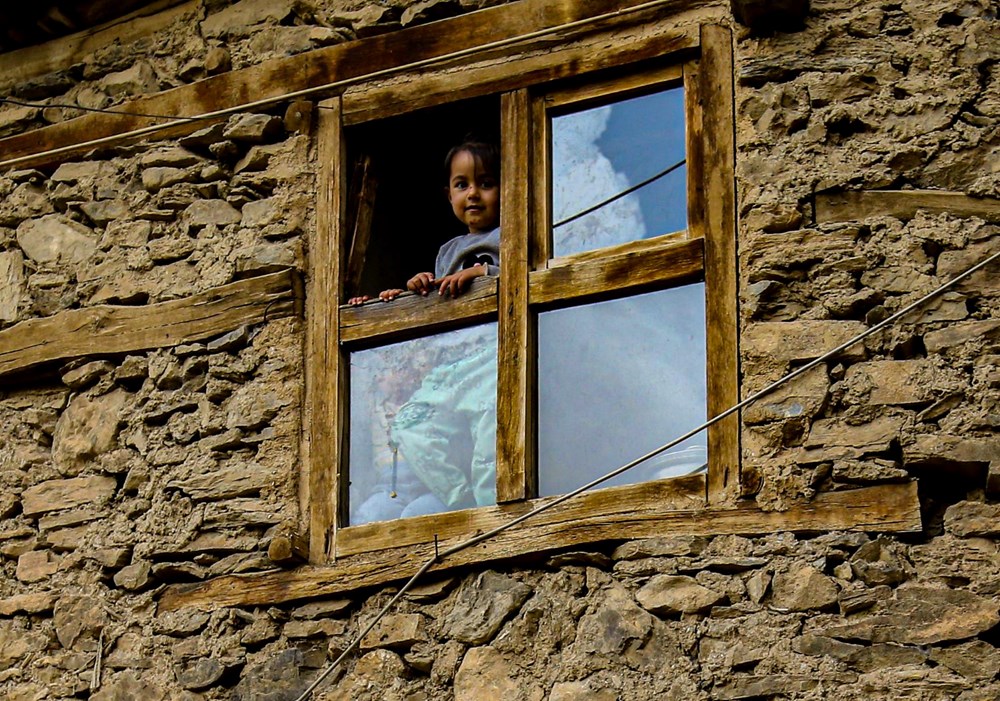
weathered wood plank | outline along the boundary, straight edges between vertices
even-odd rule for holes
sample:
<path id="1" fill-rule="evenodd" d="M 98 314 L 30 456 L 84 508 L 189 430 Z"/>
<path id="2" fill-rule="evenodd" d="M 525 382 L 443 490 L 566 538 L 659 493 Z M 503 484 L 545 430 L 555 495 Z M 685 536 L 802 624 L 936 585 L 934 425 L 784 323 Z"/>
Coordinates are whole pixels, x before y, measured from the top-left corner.
<path id="1" fill-rule="evenodd" d="M 818 194 L 815 198 L 815 216 L 817 223 L 859 220 L 876 216 L 889 216 L 905 220 L 911 219 L 921 210 L 934 214 L 946 213 L 961 217 L 976 217 L 993 222 L 1000 221 L 1000 198 L 975 198 L 960 192 L 936 190 L 861 190 Z"/>
<path id="2" fill-rule="evenodd" d="M 343 141 L 339 98 L 334 98 L 323 105 L 318 121 L 318 170 L 316 229 L 312 234 L 309 277 L 306 374 L 308 455 L 308 479 L 303 482 L 307 493 L 301 501 L 308 506 L 310 560 L 318 565 L 328 562 L 333 552 L 337 510 L 341 502 L 338 475 L 345 430 L 347 384 L 344 359 L 339 344 L 339 309 L 337 303 L 341 293 L 343 221 L 345 197 L 343 183 L 346 154 Z"/>
<path id="3" fill-rule="evenodd" d="M 678 240 L 673 237 L 659 237 L 666 240 L 655 239 L 653 245 L 638 245 L 634 241 L 611 249 L 604 249 L 604 256 L 570 265 L 559 265 L 530 273 L 529 301 L 533 306 L 591 297 L 596 298 L 627 290 L 638 290 L 672 282 L 679 284 L 700 279 L 704 271 L 703 244 L 702 239 Z"/>
<path id="4" fill-rule="evenodd" d="M 547 93 L 544 97 L 545 104 L 549 109 L 577 103 L 584 103 L 614 95 L 625 95 L 634 90 L 682 80 L 685 65 L 678 63 L 671 64 L 653 69 L 645 69 L 629 75 L 612 77 L 607 79 L 590 81 L 583 85 L 575 86 Z M 685 32 L 692 46 L 697 46 L 700 36 L 695 27 Z"/>
<path id="5" fill-rule="evenodd" d="M 123 117 L 92 114 L 0 140 L 0 168 L 14 166 L 25 167 L 65 160 L 93 148 L 79 145 L 105 138 L 113 140 L 135 138 L 128 133 L 156 125 L 163 121 L 135 115 L 140 113 L 192 117 L 229 109 L 236 111 L 252 104 L 259 108 L 266 102 L 302 97 L 302 92 L 319 88 L 331 94 L 351 84 L 396 71 L 400 67 L 416 64 L 423 67 L 448 55 L 450 65 L 461 65 L 477 59 L 474 55 L 476 48 L 501 40 L 530 36 L 534 38 L 509 43 L 497 51 L 510 55 L 524 52 L 533 45 L 542 46 L 594 31 L 585 20 L 605 14 L 611 15 L 605 22 L 627 24 L 636 20 L 627 8 L 643 4 L 643 0 L 523 0 L 443 20 L 283 58 L 279 58 L 128 102 L 118 107 Z M 656 9 L 657 13 L 679 12 L 711 3 L 707 0 L 664 0 Z M 170 126 L 172 136 L 203 127 L 204 121 Z M 536 36 L 551 28 L 551 35 Z"/>
<path id="6" fill-rule="evenodd" d="M 700 70 L 700 61 L 692 60 L 684 65 L 685 133 L 685 151 L 687 178 L 686 190 L 687 222 L 687 235 L 691 238 L 703 238 L 707 236 L 705 225 L 705 213 L 707 205 L 704 188 L 704 134 Z"/>
<path id="7" fill-rule="evenodd" d="M 481 544 L 457 553 L 435 567 L 437 571 L 602 541 L 656 537 L 666 533 L 682 535 L 764 534 L 779 532 L 815 532 L 835 530 L 878 532 L 916 532 L 922 528 L 916 482 L 819 494 L 813 501 L 796 504 L 784 511 L 763 512 L 751 502 L 689 510 L 637 514 L 610 521 L 603 514 L 593 513 L 571 522 L 550 522 L 536 528 L 529 520 Z M 158 601 L 160 612 L 190 607 L 209 609 L 231 606 L 270 605 L 312 597 L 328 596 L 408 578 L 434 553 L 433 543 L 343 558 L 335 566 L 302 568 L 291 571 L 226 576 L 200 583 L 168 586 Z"/>
<path id="8" fill-rule="evenodd" d="M 702 52 L 699 65 L 703 154 L 701 177 L 704 200 L 706 307 L 708 417 L 715 417 L 739 401 L 736 224 L 734 102 L 732 38 L 729 29 L 716 25 L 703 25 L 702 30 Z M 711 426 L 708 432 L 709 468 L 709 502 L 717 504 L 733 500 L 740 494 L 739 415 L 735 414 Z"/>
<path id="9" fill-rule="evenodd" d="M 533 495 L 535 478 L 533 441 L 534 433 L 533 401 L 535 344 L 534 325 L 529 318 L 528 295 L 530 204 L 528 179 L 515 175 L 528 172 L 532 161 L 531 144 L 531 102 L 526 89 L 502 95 L 501 120 L 503 156 L 502 173 L 514 175 L 502 179 L 501 263 L 498 312 L 497 461 L 497 503 L 504 503 L 524 499 Z"/>
<path id="10" fill-rule="evenodd" d="M 664 57 L 697 47 L 699 36 L 696 26 L 679 28 L 654 23 L 624 31 L 613 31 L 585 37 L 571 44 L 552 50 L 547 46 L 552 40 L 519 47 L 519 53 L 506 55 L 460 71 L 445 71 L 433 74 L 407 74 L 379 83 L 347 89 L 344 94 L 346 122 L 352 124 L 402 113 L 462 98 L 469 98 L 517 89 L 604 68 Z M 539 45 L 534 54 L 524 52 Z"/>
<path id="11" fill-rule="evenodd" d="M 340 310 L 340 340 L 345 343 L 366 342 L 386 342 L 431 332 L 473 321 L 485 319 L 497 312 L 497 278 L 484 276 L 474 280 L 469 289 L 457 298 L 445 297 L 432 293 L 425 297 L 412 293 L 404 293 L 391 302 L 372 300 L 360 306 L 343 305 Z"/>
<path id="12" fill-rule="evenodd" d="M 705 478 L 703 474 L 688 476 L 601 489 L 584 493 L 560 506 L 538 515 L 530 521 L 530 529 L 542 530 L 556 537 L 573 529 L 575 523 L 600 518 L 610 522 L 676 511 L 690 511 L 705 508 Z M 546 497 L 485 508 L 464 510 L 407 519 L 397 528 L 387 529 L 385 523 L 375 523 L 343 529 L 338 540 L 338 557 L 433 543 L 436 536 L 441 548 L 455 544 L 475 533 L 487 532 L 558 497 Z"/>
<path id="13" fill-rule="evenodd" d="M 185 298 L 146 306 L 120 306 L 104 305 L 61 312 L 48 317 L 23 321 L 0 332 L 0 377 L 48 362 L 83 356 L 116 354 L 172 346 L 204 340 L 246 325 L 291 315 L 295 312 L 294 273 L 288 270 L 232 283 Z"/>
<path id="14" fill-rule="evenodd" d="M 158 0 L 113 21 L 64 37 L 21 49 L 0 54 L 0 92 L 6 92 L 16 85 L 35 77 L 70 68 L 76 64 L 82 63 L 87 56 L 97 50 L 116 43 L 127 44 L 166 28 L 185 15 L 202 13 L 201 1 L 196 0 Z M 133 6 L 143 3 L 132 1 Z"/>

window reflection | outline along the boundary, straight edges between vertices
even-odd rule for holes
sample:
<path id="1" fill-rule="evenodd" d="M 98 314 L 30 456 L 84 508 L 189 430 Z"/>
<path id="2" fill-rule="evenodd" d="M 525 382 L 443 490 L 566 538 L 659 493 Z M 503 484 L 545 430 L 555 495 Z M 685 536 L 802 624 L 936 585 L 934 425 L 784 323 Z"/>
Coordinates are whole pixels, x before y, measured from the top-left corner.
<path id="1" fill-rule="evenodd" d="M 705 334 L 704 284 L 700 283 L 627 298 L 542 313 L 538 322 L 539 369 L 538 420 L 538 455 L 540 496 L 562 494 L 572 490 L 704 423 L 706 417 Z M 700 471 L 707 463 L 705 432 L 607 482 L 604 486 L 634 483 Z"/>
<path id="2" fill-rule="evenodd" d="M 349 521 L 351 525 L 434 513 L 495 503 L 496 403 L 496 376 L 497 338 L 496 324 L 489 324 L 352 353 L 350 359 L 351 384 Z"/>
<path id="3" fill-rule="evenodd" d="M 553 255 L 560 256 L 679 231 L 686 228 L 686 168 L 682 166 L 631 193 L 565 225 L 559 223 L 667 169 L 685 158 L 685 130 L 683 89 L 678 87 L 552 118 L 552 147 Z"/>

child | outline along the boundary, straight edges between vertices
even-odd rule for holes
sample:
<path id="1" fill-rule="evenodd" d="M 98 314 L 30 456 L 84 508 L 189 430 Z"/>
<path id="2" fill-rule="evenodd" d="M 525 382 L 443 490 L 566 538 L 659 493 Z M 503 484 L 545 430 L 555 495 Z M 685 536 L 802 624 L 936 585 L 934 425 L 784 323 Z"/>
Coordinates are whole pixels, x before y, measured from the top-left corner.
<path id="1" fill-rule="evenodd" d="M 458 333 L 463 339 L 456 349 L 463 352 L 451 361 L 439 364 L 427 376 L 391 422 L 390 437 L 400 460 L 416 474 L 431 492 L 414 500 L 401 512 L 403 517 L 495 503 L 496 407 L 496 337 L 472 328 Z M 438 251 L 434 272 L 421 272 L 407 280 L 406 290 L 425 296 L 435 289 L 439 295 L 455 297 L 467 290 L 474 278 L 499 273 L 499 151 L 494 145 L 468 139 L 448 152 L 445 161 L 448 200 L 456 217 L 467 227 L 468 233 L 449 240 Z M 397 287 L 380 292 L 379 299 L 389 303 L 405 291 Z M 367 295 L 349 300 L 354 306 L 368 300 Z"/>
<path id="2" fill-rule="evenodd" d="M 448 179 L 446 189 L 449 202 L 456 217 L 467 226 L 470 233 L 451 239 L 439 248 L 434 273 L 419 272 L 407 281 L 406 289 L 425 296 L 436 287 L 440 295 L 456 296 L 468 288 L 474 278 L 487 274 L 496 275 L 499 270 L 499 154 L 495 145 L 468 140 L 448 151 L 445 161 L 445 168 Z M 388 303 L 405 291 L 398 288 L 382 290 L 378 298 Z M 356 306 L 370 298 L 365 295 L 349 299 L 349 303 Z"/>

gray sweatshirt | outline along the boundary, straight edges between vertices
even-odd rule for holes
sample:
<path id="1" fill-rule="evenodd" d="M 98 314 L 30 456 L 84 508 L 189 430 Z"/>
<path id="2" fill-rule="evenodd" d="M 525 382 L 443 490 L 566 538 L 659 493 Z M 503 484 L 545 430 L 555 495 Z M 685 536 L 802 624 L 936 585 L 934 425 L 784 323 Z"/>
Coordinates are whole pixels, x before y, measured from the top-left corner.
<path id="1" fill-rule="evenodd" d="M 498 227 L 487 233 L 470 233 L 453 238 L 441 246 L 437 255 L 434 274 L 437 279 L 466 268 L 472 267 L 477 264 L 486 264 L 487 275 L 499 275 L 499 259 L 500 231 Z"/>

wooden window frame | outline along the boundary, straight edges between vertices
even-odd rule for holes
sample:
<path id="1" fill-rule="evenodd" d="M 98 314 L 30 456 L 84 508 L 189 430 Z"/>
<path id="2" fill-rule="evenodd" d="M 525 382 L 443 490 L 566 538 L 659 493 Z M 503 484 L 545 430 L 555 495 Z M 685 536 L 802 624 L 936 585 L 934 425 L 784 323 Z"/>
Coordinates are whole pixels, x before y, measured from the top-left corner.
<path id="1" fill-rule="evenodd" d="M 370 557 L 438 542 L 445 545 L 493 527 L 552 498 L 536 498 L 534 451 L 535 314 L 546 306 L 706 279 L 709 416 L 737 402 L 735 215 L 731 36 L 726 28 L 713 24 L 673 24 L 639 14 L 631 25 L 606 34 L 600 26 L 541 52 L 509 50 L 500 61 L 490 52 L 439 71 L 359 84 L 321 104 L 318 149 L 321 184 L 317 219 L 319 246 L 313 251 L 313 288 L 309 296 L 311 341 L 308 469 L 311 561 L 319 564 L 357 556 Z M 502 182 L 501 269 L 499 279 L 480 279 L 463 298 L 431 302 L 422 297 L 400 297 L 391 305 L 337 306 L 334 300 L 343 300 L 348 276 L 359 267 L 347 251 L 363 249 L 347 226 L 346 186 L 351 168 L 346 161 L 345 127 L 451 101 L 500 92 L 503 172 L 531 174 L 531 178 L 505 177 Z M 486 320 L 498 320 L 497 505 L 391 521 L 346 526 L 347 372 L 349 351 Z M 586 100 L 663 81 L 684 82 L 687 129 L 689 227 L 685 232 L 550 260 L 546 219 L 548 202 L 547 105 Z M 739 486 L 738 417 L 733 416 L 709 429 L 709 473 L 603 489 L 581 496 L 554 515 L 538 518 L 528 532 L 562 524 L 553 534 L 532 539 L 538 551 L 568 545 L 567 513 L 582 523 L 597 519 L 621 535 L 623 523 L 639 512 L 654 521 L 685 512 L 696 518 L 708 505 L 733 501 Z M 590 47 L 603 38 L 605 51 L 597 57 Z M 568 79 L 575 81 L 575 87 L 554 87 Z"/>

